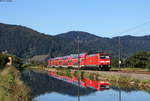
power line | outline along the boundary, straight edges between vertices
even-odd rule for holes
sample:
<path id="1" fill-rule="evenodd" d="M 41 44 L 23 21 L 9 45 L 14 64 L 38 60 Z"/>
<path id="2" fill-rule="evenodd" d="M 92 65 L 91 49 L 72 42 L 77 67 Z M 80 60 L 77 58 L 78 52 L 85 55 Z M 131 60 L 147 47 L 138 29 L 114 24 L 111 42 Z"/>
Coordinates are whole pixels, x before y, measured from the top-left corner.
<path id="1" fill-rule="evenodd" d="M 124 33 L 129 32 L 133 30 L 137 29 L 146 25 L 150 23 L 150 21 L 146 21 L 148 22 L 145 22 L 141 24 L 140 24 L 128 29 L 121 32 L 118 34 L 120 35 Z M 121 37 L 119 35 L 118 40 L 118 46 L 119 44 L 118 49 L 119 47 L 118 52 L 119 62 L 118 60 L 119 64 L 119 68 L 121 68 L 120 64 L 121 66 Z"/>
<path id="2" fill-rule="evenodd" d="M 146 25 L 150 23 L 150 21 L 146 21 L 148 22 L 145 22 L 141 24 L 137 25 L 133 27 L 123 31 L 119 33 L 119 35 L 124 33 L 129 32 L 133 30 L 137 29 Z"/>
<path id="3" fill-rule="evenodd" d="M 120 35 L 124 33 L 129 32 L 133 30 L 137 29 L 146 25 L 150 23 L 150 21 L 147 21 L 147 22 L 140 24 L 136 26 L 123 31 L 118 34 Z M 121 69 L 121 37 L 119 35 L 118 40 L 118 44 L 119 48 L 118 46 L 119 50 L 118 48 L 119 62 L 118 60 L 119 66 L 120 71 Z M 119 86 L 119 101 L 121 101 L 121 88 Z"/>

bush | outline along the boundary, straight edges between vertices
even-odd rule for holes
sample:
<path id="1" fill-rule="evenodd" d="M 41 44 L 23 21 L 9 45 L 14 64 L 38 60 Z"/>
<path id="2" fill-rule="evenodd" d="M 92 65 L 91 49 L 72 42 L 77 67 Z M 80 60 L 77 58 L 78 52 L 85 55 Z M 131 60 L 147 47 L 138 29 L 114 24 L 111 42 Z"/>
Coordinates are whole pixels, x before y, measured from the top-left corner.
<path id="1" fill-rule="evenodd" d="M 12 66 L 16 67 L 18 70 L 22 70 L 23 69 L 22 64 L 22 63 L 21 59 L 13 55 L 7 54 L 1 54 L 0 52 L 0 69 L 3 69 L 5 66 L 9 61 L 8 57 L 12 57 L 13 62 L 12 60 Z"/>
<path id="2" fill-rule="evenodd" d="M 67 69 L 66 70 L 66 76 L 71 77 L 71 70 Z"/>
<path id="3" fill-rule="evenodd" d="M 145 52 L 141 51 L 142 52 L 138 52 L 136 53 L 132 56 L 126 59 L 126 65 L 133 67 L 140 68 L 145 68 L 147 64 L 148 60 L 150 56 L 150 53 L 149 52 Z"/>
<path id="4" fill-rule="evenodd" d="M 79 79 L 80 79 L 81 73 L 81 71 L 78 71 L 78 70 L 74 72 L 74 76 L 78 78 Z"/>
<path id="5" fill-rule="evenodd" d="M 15 56 L 11 56 L 13 60 L 13 61 L 12 65 L 18 69 L 19 70 L 23 70 L 23 64 L 20 58 L 19 58 Z"/>
<path id="6" fill-rule="evenodd" d="M 9 57 L 5 54 L 0 54 L 0 69 L 3 69 L 7 62 L 8 62 L 8 58 L 6 57 Z"/>
<path id="7" fill-rule="evenodd" d="M 150 72 L 150 62 L 148 62 L 146 66 L 146 67 Z"/>

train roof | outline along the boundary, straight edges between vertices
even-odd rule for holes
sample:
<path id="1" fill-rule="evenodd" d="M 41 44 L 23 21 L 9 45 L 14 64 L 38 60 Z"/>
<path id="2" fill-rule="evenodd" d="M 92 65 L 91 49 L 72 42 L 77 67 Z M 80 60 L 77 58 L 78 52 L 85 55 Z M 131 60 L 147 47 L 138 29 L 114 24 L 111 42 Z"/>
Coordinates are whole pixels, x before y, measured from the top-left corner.
<path id="1" fill-rule="evenodd" d="M 49 60 L 62 59 L 66 59 L 70 57 L 73 58 L 78 58 L 78 54 L 71 54 L 69 55 L 60 57 L 50 58 Z M 79 56 L 81 57 L 87 54 L 88 53 L 80 53 Z"/>
<path id="2" fill-rule="evenodd" d="M 69 54 L 71 55 L 64 56 L 52 58 L 48 59 L 50 60 L 61 59 L 74 58 L 78 58 L 78 54 Z M 98 52 L 94 53 L 90 52 L 86 53 L 81 53 L 79 54 L 80 58 L 86 55 L 95 55 L 99 53 L 99 54 L 106 55 L 112 55 L 110 53 Z"/>

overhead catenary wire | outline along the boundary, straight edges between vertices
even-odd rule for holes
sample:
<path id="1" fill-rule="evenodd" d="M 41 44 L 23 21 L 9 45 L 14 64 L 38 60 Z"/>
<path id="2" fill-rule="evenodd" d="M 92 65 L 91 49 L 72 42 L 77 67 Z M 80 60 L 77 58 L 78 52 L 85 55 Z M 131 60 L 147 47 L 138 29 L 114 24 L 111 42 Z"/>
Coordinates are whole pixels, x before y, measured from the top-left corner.
<path id="1" fill-rule="evenodd" d="M 147 21 L 143 23 L 130 28 L 123 31 L 118 34 L 120 35 L 134 30 L 144 26 L 148 24 L 150 24 L 150 21 Z M 121 66 L 120 67 L 121 61 L 121 37 L 119 36 L 118 39 L 118 50 L 119 64 L 119 69 Z"/>
<path id="2" fill-rule="evenodd" d="M 118 34 L 120 35 L 131 31 L 142 27 L 150 23 L 150 21 L 146 21 L 148 22 L 145 22 L 141 24 L 137 25 L 133 27 L 123 31 Z M 119 35 L 118 40 L 118 46 L 119 44 L 118 49 L 119 61 L 118 62 L 120 71 L 121 69 L 121 37 Z M 121 89 L 119 87 L 119 101 L 121 101 Z"/>
<path id="3" fill-rule="evenodd" d="M 119 35 L 126 33 L 139 28 L 144 26 L 148 24 L 150 24 L 150 21 L 146 21 L 148 22 L 145 22 L 141 24 L 135 26 L 127 29 L 119 33 Z"/>

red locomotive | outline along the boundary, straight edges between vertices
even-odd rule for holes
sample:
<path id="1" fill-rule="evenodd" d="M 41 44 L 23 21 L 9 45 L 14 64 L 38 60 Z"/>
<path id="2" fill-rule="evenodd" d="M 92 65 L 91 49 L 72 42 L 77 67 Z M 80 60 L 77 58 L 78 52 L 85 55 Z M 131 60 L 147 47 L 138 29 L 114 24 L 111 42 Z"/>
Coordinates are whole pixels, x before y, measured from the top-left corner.
<path id="1" fill-rule="evenodd" d="M 79 65 L 79 67 L 83 69 L 89 68 L 93 68 L 95 67 L 99 70 L 104 70 L 109 71 L 111 67 L 111 63 L 110 54 L 102 53 L 91 54 L 85 53 L 81 53 L 83 54 L 72 54 L 67 56 L 52 58 L 48 59 L 48 66 L 53 67 L 67 67 L 78 68 L 78 63 Z"/>

